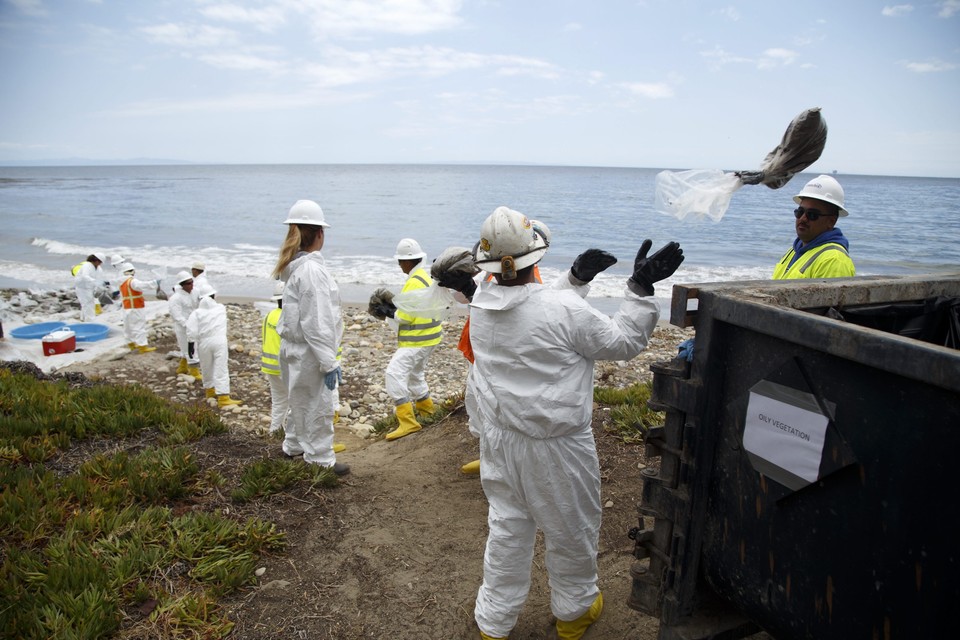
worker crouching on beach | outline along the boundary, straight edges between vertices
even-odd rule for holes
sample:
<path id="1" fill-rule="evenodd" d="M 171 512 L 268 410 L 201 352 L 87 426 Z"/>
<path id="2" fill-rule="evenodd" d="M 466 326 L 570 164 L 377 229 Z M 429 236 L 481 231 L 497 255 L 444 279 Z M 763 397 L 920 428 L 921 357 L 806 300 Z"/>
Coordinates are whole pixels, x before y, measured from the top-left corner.
<path id="1" fill-rule="evenodd" d="M 227 333 L 227 315 L 226 308 L 215 300 L 216 291 L 208 286 L 200 289 L 194 287 L 194 293 L 199 300 L 197 308 L 188 317 L 186 328 L 188 341 L 194 343 L 198 351 L 200 365 L 206 398 L 216 397 L 218 406 L 223 407 L 242 404 L 239 400 L 231 399 L 230 388 Z"/>

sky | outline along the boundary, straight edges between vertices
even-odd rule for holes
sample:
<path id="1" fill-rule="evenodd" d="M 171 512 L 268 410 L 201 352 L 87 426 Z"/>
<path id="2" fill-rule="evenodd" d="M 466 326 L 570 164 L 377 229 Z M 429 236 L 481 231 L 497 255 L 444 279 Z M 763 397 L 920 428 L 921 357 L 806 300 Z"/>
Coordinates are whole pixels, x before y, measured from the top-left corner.
<path id="1" fill-rule="evenodd" d="M 960 178 L 960 0 L 889 4 L 871 0 L 698 2 L 691 0 L 161 0 L 0 0 L 0 163 L 176 161 L 213 164 L 356 163 L 492 163 L 730 170 L 757 170 L 796 115 L 818 106 L 828 127 L 827 147 L 809 171 Z"/>

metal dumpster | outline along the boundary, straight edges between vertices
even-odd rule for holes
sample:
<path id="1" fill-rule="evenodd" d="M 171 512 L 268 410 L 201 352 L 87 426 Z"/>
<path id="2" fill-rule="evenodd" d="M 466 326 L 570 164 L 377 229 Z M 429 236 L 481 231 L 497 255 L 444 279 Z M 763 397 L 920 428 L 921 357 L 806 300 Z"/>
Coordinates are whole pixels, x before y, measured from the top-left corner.
<path id="1" fill-rule="evenodd" d="M 947 334 L 957 328 L 960 273 L 933 277 L 867 277 L 806 281 L 758 281 L 674 286 L 670 322 L 696 328 L 694 357 L 655 364 L 651 406 L 666 412 L 665 423 L 647 435 L 647 456 L 654 461 L 644 472 L 639 526 L 629 533 L 635 542 L 630 606 L 660 619 L 659 639 L 740 638 L 762 631 L 778 639 L 904 639 L 957 637 L 952 608 L 960 602 L 960 508 L 955 493 L 960 462 L 960 350 L 915 338 L 918 324 L 928 327 L 942 321 L 931 308 L 946 316 Z M 885 312 L 908 316 L 912 307 L 929 318 L 882 320 Z"/>

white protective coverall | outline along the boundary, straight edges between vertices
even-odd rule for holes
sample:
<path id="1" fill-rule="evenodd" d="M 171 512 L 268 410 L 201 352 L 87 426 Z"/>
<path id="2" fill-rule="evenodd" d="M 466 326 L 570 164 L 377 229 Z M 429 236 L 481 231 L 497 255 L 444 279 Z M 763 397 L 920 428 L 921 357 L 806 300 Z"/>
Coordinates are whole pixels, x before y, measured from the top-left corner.
<path id="1" fill-rule="evenodd" d="M 281 375 L 288 383 L 289 412 L 282 450 L 290 456 L 302 454 L 305 462 L 326 466 L 335 465 L 333 421 L 338 402 L 338 391 L 328 389 L 324 383 L 325 374 L 340 366 L 337 358 L 343 334 L 340 292 L 337 284 L 325 265 L 324 259 L 319 251 L 299 253 L 280 276 L 285 282 L 282 300 L 283 311 L 277 330 L 282 339 L 280 355 Z"/>
<path id="2" fill-rule="evenodd" d="M 174 330 L 181 357 L 188 359 L 189 366 L 196 366 L 199 362 L 197 344 L 194 345 L 195 349 L 193 358 L 189 357 L 189 350 L 186 326 L 190 314 L 197 308 L 197 304 L 192 295 L 178 286 L 168 301 L 168 310 L 173 321 Z"/>
<path id="3" fill-rule="evenodd" d="M 399 309 L 394 318 L 387 318 L 388 325 L 398 333 L 398 347 L 385 370 L 385 391 L 392 399 L 395 405 L 421 400 L 429 395 L 429 387 L 426 380 L 426 368 L 430 357 L 436 348 L 442 336 L 442 330 L 440 320 L 433 318 L 415 318 Z M 421 290 L 430 286 L 432 281 L 422 262 L 410 271 L 401 292 Z M 414 333 L 425 334 L 417 337 L 426 340 L 428 347 L 417 343 L 408 335 L 414 325 L 409 324 L 411 319 L 424 324 L 416 325 L 420 330 Z"/>
<path id="4" fill-rule="evenodd" d="M 75 276 L 75 289 L 81 308 L 80 318 L 81 322 L 94 322 L 96 317 L 96 304 L 95 291 L 103 285 L 104 280 L 103 271 L 92 263 L 88 261 L 83 263 L 81 267 Z"/>
<path id="5" fill-rule="evenodd" d="M 601 516 L 599 464 L 591 426 L 594 360 L 630 360 L 645 348 L 659 318 L 659 309 L 653 298 L 642 298 L 629 292 L 613 319 L 596 310 L 579 296 L 586 291 L 557 289 L 535 284 L 507 287 L 483 281 L 472 299 L 470 314 L 471 340 L 476 359 L 468 380 L 467 408 L 480 439 L 482 485 L 488 501 L 488 536 L 484 558 L 484 577 L 475 606 L 475 618 L 481 631 L 492 637 L 508 637 L 527 597 L 537 528 L 544 532 L 545 562 L 549 577 L 552 613 L 560 620 L 574 620 L 585 614 L 598 596 L 597 554 Z"/>
<path id="6" fill-rule="evenodd" d="M 123 312 L 123 322 L 125 338 L 128 343 L 132 343 L 138 346 L 147 346 L 148 342 L 147 335 L 147 317 L 145 308 L 132 308 L 128 309 L 124 307 Z M 142 294 L 146 291 L 154 291 L 157 287 L 157 280 L 141 280 L 126 273 L 121 284 L 129 278 L 132 289 Z"/>
<path id="7" fill-rule="evenodd" d="M 230 395 L 230 382 L 228 364 L 227 319 L 226 308 L 209 296 L 202 296 L 197 308 L 188 316 L 186 326 L 187 340 L 194 343 L 199 352 L 199 360 L 205 390 L 213 387 L 217 396 Z"/>

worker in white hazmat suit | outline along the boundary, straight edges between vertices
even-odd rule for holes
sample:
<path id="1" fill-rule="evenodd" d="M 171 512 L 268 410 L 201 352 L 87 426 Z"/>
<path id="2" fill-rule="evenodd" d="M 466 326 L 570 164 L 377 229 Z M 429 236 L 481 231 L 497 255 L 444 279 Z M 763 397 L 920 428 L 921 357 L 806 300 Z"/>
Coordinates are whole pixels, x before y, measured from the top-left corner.
<path id="1" fill-rule="evenodd" d="M 197 301 L 193 295 L 194 281 L 191 275 L 185 271 L 180 271 L 176 277 L 176 286 L 174 292 L 168 300 L 168 310 L 173 322 L 173 327 L 181 357 L 176 372 L 191 375 L 198 379 L 203 379 L 199 367 L 198 349 L 196 345 L 188 340 L 186 328 L 188 318 L 197 306 Z"/>
<path id="2" fill-rule="evenodd" d="M 480 476 L 488 502 L 488 536 L 484 558 L 484 575 L 473 612 L 482 638 L 506 638 L 514 627 L 529 590 L 531 567 L 537 530 L 543 530 L 552 609 L 558 638 L 578 640 L 602 612 L 603 600 L 598 586 L 597 557 L 601 514 L 599 465 L 591 426 L 594 360 L 630 360 L 646 347 L 660 314 L 653 297 L 653 283 L 672 275 L 684 258 L 678 244 L 670 243 L 648 259 L 650 240 L 645 241 L 637 255 L 622 305 L 612 318 L 592 308 L 582 297 L 584 288 L 554 289 L 534 283 L 532 269 L 548 249 L 525 215 L 501 206 L 484 221 L 475 256 L 478 267 L 495 275 L 495 282 L 481 282 L 470 303 L 471 342 L 475 357 L 467 391 L 467 408 L 480 439 Z"/>
<path id="3" fill-rule="evenodd" d="M 76 294 L 81 307 L 80 318 L 81 322 L 93 322 L 97 314 L 97 304 L 96 292 L 103 287 L 105 278 L 101 266 L 105 258 L 104 254 L 95 253 L 89 255 L 85 262 L 81 263 L 74 268 L 74 281 Z"/>
<path id="4" fill-rule="evenodd" d="M 208 286 L 199 290 L 195 288 L 193 293 L 199 300 L 197 308 L 188 317 L 186 327 L 188 340 L 197 346 L 206 398 L 216 397 L 218 406 L 222 407 L 241 404 L 241 401 L 231 398 L 230 389 L 227 331 L 227 315 L 226 308 L 215 300 L 216 291 Z"/>
<path id="5" fill-rule="evenodd" d="M 155 347 L 148 346 L 147 329 L 147 321 L 145 305 L 144 291 L 157 289 L 157 280 L 143 280 L 136 277 L 136 271 L 133 265 L 128 262 L 122 264 L 120 269 L 124 276 L 124 280 L 120 283 L 119 288 L 122 302 L 124 331 L 128 347 L 141 353 L 145 353 L 155 351 Z"/>
<path id="6" fill-rule="evenodd" d="M 282 377 L 287 381 L 289 410 L 282 449 L 289 456 L 303 455 L 304 462 L 330 468 L 339 476 L 350 472 L 350 466 L 336 460 L 334 448 L 334 418 L 338 403 L 337 389 L 342 380 L 339 356 L 343 330 L 343 322 L 339 287 L 328 269 L 321 253 L 328 225 L 320 206 L 312 200 L 299 200 L 291 208 L 284 222 L 289 227 L 273 274 L 285 282 L 282 298 L 283 311 L 277 330 L 281 338 L 280 361 Z"/>

